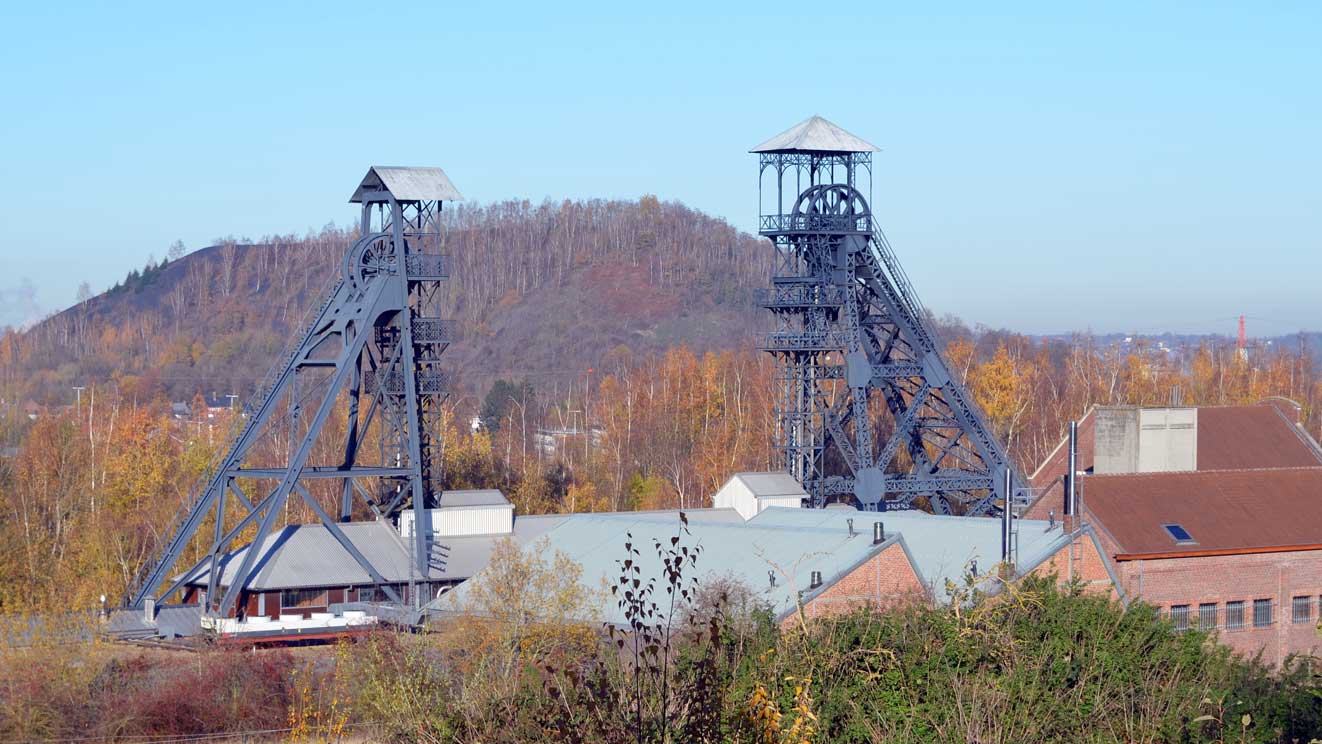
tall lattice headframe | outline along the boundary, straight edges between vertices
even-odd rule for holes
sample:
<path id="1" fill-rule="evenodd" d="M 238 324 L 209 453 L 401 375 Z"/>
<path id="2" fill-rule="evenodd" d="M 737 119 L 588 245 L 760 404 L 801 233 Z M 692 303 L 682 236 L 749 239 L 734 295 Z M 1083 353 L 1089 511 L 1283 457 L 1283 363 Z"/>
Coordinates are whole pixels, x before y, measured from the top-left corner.
<path id="1" fill-rule="evenodd" d="M 783 467 L 799 479 L 817 507 L 841 499 L 871 510 L 925 507 L 939 513 L 985 514 L 998 510 L 1006 503 L 1005 472 L 1012 471 L 1013 499 L 1023 498 L 1023 482 L 966 391 L 948 372 L 931 324 L 873 216 L 870 204 L 875 146 L 816 115 L 752 149 L 759 159 L 759 232 L 772 242 L 776 253 L 771 288 L 761 293 L 760 303 L 771 312 L 776 327 L 760 339 L 760 346 L 775 357 L 778 392 L 776 450 Z"/>
<path id="2" fill-rule="evenodd" d="M 439 216 L 444 202 L 462 198 L 441 168 L 371 167 L 349 199 L 361 206 L 360 236 L 349 248 L 325 297 L 245 408 L 245 420 L 165 534 L 166 538 L 125 594 L 125 606 L 141 608 L 149 598 L 164 604 L 188 585 L 206 581 L 205 611 L 222 615 L 238 607 L 255 570 L 259 549 L 240 550 L 241 545 L 265 546 L 291 497 L 302 499 L 324 527 L 389 598 L 398 601 L 400 596 L 337 524 L 360 517 L 391 521 L 407 508 L 414 511 L 415 524 L 424 524 L 424 510 L 436 505 L 440 492 L 439 410 L 449 388 L 439 362 L 451 339 L 451 324 L 439 316 L 449 261 L 440 253 Z M 434 547 L 425 530 L 414 530 L 408 546 L 414 577 L 427 580 Z"/>

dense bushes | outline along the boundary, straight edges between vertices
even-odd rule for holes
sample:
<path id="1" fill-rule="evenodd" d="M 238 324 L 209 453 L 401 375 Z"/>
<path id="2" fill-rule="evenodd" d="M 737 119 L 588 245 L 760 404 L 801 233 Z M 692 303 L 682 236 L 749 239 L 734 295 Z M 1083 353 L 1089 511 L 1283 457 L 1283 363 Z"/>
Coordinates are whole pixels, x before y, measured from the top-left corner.
<path id="1" fill-rule="evenodd" d="M 108 740 L 285 729 L 293 691 L 294 658 L 285 651 L 210 650 L 196 653 L 133 651 L 85 643 L 65 645 L 50 645 L 4 652 L 0 659 L 0 741 L 18 741 L 102 737 Z"/>
<path id="2" fill-rule="evenodd" d="M 1313 660 L 1292 658 L 1279 673 L 1235 657 L 1201 632 L 1178 633 L 1145 605 L 1123 609 L 1107 599 L 1056 587 L 1050 580 L 1031 580 L 999 598 L 976 598 L 955 610 L 911 606 L 882 613 L 863 610 L 782 631 L 763 610 L 731 612 L 726 591 L 679 616 L 666 638 L 647 628 L 649 643 L 635 653 L 630 638 L 604 634 L 594 643 L 580 631 L 557 633 L 554 623 L 506 634 L 493 619 L 454 620 L 426 635 L 378 633 L 330 648 L 304 649 L 298 656 L 282 651 L 210 650 L 195 654 L 131 651 L 88 644 L 8 653 L 0 667 L 0 740 L 79 736 L 132 737 L 284 729 L 288 738 L 330 740 L 368 725 L 374 739 L 395 742 L 527 741 L 612 742 L 1304 742 L 1319 734 L 1322 706 Z"/>

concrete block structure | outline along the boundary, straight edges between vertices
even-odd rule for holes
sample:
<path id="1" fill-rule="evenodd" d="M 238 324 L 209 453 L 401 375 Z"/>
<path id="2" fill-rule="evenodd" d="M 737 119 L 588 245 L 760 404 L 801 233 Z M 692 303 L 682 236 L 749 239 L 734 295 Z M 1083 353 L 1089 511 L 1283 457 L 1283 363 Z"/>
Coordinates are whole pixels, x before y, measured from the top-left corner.
<path id="1" fill-rule="evenodd" d="M 1210 630 L 1236 651 L 1277 665 L 1289 655 L 1322 653 L 1318 627 L 1322 598 L 1322 451 L 1285 410 L 1271 405 L 1187 409 L 1094 409 L 1079 423 L 1078 450 L 1080 514 L 1068 519 L 1086 524 L 1101 548 L 1100 559 L 1110 565 L 1120 597 L 1145 601 L 1161 609 L 1178 627 Z M 1064 443 L 1032 476 L 1042 494 L 1025 513 L 1026 518 L 1056 519 L 1064 512 Z M 1190 466 L 1180 471 L 1166 467 L 1180 462 Z M 1183 440 L 1195 442 L 1191 458 Z"/>

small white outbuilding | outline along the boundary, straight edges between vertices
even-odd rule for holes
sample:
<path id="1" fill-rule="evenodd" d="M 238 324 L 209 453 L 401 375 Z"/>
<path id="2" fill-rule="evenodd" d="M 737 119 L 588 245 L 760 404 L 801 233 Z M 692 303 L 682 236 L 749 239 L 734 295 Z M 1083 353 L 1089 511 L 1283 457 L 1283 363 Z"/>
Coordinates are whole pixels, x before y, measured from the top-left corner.
<path id="1" fill-rule="evenodd" d="M 511 534 L 513 530 L 514 508 L 498 489 L 446 491 L 442 493 L 439 507 L 427 510 L 426 517 L 429 522 L 428 528 L 434 537 L 460 537 Z M 414 513 L 406 509 L 399 515 L 399 533 L 406 538 L 413 536 Z"/>
<path id="2" fill-rule="evenodd" d="M 734 509 L 745 520 L 749 520 L 765 509 L 772 506 L 798 508 L 808 496 L 798 481 L 788 473 L 782 472 L 748 472 L 735 474 L 713 497 L 713 507 Z"/>

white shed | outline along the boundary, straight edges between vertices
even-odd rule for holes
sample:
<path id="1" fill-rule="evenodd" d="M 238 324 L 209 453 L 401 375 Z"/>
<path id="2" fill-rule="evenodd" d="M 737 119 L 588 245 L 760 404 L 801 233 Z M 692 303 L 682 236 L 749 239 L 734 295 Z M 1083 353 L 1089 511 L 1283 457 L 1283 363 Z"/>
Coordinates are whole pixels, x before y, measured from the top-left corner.
<path id="1" fill-rule="evenodd" d="M 513 530 L 514 507 L 498 489 L 447 491 L 442 493 L 439 507 L 427 511 L 428 527 L 435 538 L 510 534 Z M 399 526 L 401 535 L 408 537 L 413 534 L 413 511 L 407 510 L 401 512 Z"/>
<path id="2" fill-rule="evenodd" d="M 808 496 L 799 482 L 788 473 L 782 472 L 753 472 L 736 474 L 713 496 L 714 508 L 733 508 L 746 521 L 770 506 L 799 508 Z"/>

